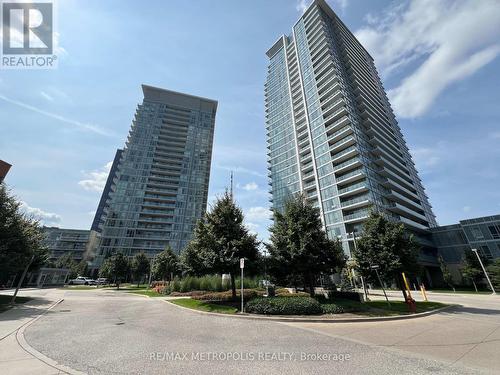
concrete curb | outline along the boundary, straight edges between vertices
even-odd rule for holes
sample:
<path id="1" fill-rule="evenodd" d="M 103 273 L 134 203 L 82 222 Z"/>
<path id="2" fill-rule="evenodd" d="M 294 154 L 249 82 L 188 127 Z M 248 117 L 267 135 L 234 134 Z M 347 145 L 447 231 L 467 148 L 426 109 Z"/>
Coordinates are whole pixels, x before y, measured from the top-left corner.
<path id="1" fill-rule="evenodd" d="M 252 320 L 260 320 L 282 322 L 320 323 L 341 323 L 374 322 L 392 321 L 399 320 L 412 319 L 424 317 L 439 313 L 445 310 L 458 307 L 460 305 L 452 305 L 446 306 L 433 310 L 425 312 L 409 315 L 386 316 L 376 317 L 344 318 L 337 319 L 325 318 L 319 318 L 272 316 L 259 315 L 241 314 L 226 314 L 196 310 L 175 304 L 168 300 L 161 300 L 178 308 L 201 314 L 223 317 L 230 318 L 234 318 Z"/>
<path id="2" fill-rule="evenodd" d="M 65 374 L 78 375 L 85 375 L 85 373 L 78 371 L 64 365 L 62 365 L 41 353 L 29 345 L 24 336 L 24 333 L 27 327 L 34 323 L 52 309 L 59 304 L 65 300 L 61 299 L 54 303 L 41 314 L 35 318 L 31 320 L 19 328 L 16 333 L 16 340 L 21 347 L 28 353 L 37 359 L 51 367 Z"/>

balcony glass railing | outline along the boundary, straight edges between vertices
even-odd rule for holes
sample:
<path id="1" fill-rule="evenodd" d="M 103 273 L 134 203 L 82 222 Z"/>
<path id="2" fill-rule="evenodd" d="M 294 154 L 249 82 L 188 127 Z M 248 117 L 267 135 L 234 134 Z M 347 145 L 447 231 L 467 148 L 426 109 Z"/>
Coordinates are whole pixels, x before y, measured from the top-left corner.
<path id="1" fill-rule="evenodd" d="M 359 157 L 355 157 L 347 160 L 333 167 L 334 171 L 338 170 L 344 167 L 355 163 L 360 161 L 360 159 Z"/>
<path id="2" fill-rule="evenodd" d="M 363 195 L 352 199 L 341 202 L 341 207 L 346 207 L 351 205 L 369 200 L 369 196 L 367 195 Z"/>
<path id="3" fill-rule="evenodd" d="M 349 136 L 345 138 L 344 138 L 339 141 L 336 142 L 330 146 L 330 150 L 332 150 L 339 146 L 355 139 L 354 138 L 353 136 Z"/>
<path id="4" fill-rule="evenodd" d="M 348 215 L 344 215 L 344 221 L 352 220 L 360 218 L 363 218 L 368 216 L 370 211 L 367 209 L 363 209 L 365 210 L 360 210 L 352 213 Z"/>
<path id="5" fill-rule="evenodd" d="M 334 160 L 347 154 L 352 151 L 355 151 L 356 149 L 355 145 L 351 146 L 342 151 L 335 154 L 334 154 L 332 159 Z"/>
<path id="6" fill-rule="evenodd" d="M 364 181 L 357 183 L 346 187 L 338 190 L 338 194 L 341 194 L 355 190 L 359 188 L 367 187 L 366 186 L 366 182 Z"/>
<path id="7" fill-rule="evenodd" d="M 353 176 L 361 174 L 363 171 L 363 169 L 358 168 L 348 173 L 343 175 L 336 178 L 337 182 L 340 182 L 345 180 Z"/>

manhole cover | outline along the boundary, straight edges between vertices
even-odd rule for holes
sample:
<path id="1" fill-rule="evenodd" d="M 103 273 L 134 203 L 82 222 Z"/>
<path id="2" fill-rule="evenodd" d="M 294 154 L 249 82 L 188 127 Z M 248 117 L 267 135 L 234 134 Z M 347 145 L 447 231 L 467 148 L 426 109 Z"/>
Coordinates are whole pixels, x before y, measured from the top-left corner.
<path id="1" fill-rule="evenodd" d="M 71 312 L 71 310 L 67 309 L 62 309 L 64 310 L 59 310 L 59 312 Z"/>
<path id="2" fill-rule="evenodd" d="M 122 322 L 117 322 L 119 323 L 115 323 L 115 325 L 123 325 L 126 323 Z"/>

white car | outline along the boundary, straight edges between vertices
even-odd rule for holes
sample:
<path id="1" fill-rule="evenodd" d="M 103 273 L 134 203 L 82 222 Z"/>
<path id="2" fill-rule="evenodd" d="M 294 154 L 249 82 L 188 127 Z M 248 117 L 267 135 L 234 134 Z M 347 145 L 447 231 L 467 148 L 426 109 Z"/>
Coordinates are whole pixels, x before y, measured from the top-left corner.
<path id="1" fill-rule="evenodd" d="M 77 278 L 69 280 L 68 284 L 71 285 L 95 285 L 96 283 L 94 279 L 83 277 L 77 277 Z"/>

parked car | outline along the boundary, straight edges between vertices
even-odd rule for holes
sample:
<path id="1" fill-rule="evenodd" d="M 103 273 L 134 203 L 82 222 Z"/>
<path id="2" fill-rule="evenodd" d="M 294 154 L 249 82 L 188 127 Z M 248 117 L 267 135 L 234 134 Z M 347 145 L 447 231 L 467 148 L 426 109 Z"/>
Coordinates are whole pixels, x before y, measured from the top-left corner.
<path id="1" fill-rule="evenodd" d="M 71 285 L 96 285 L 96 281 L 90 278 L 78 276 L 77 278 L 69 280 L 68 284 Z"/>
<path id="2" fill-rule="evenodd" d="M 107 278 L 99 278 L 96 280 L 96 284 L 99 285 L 105 285 L 109 284 L 109 282 Z"/>

